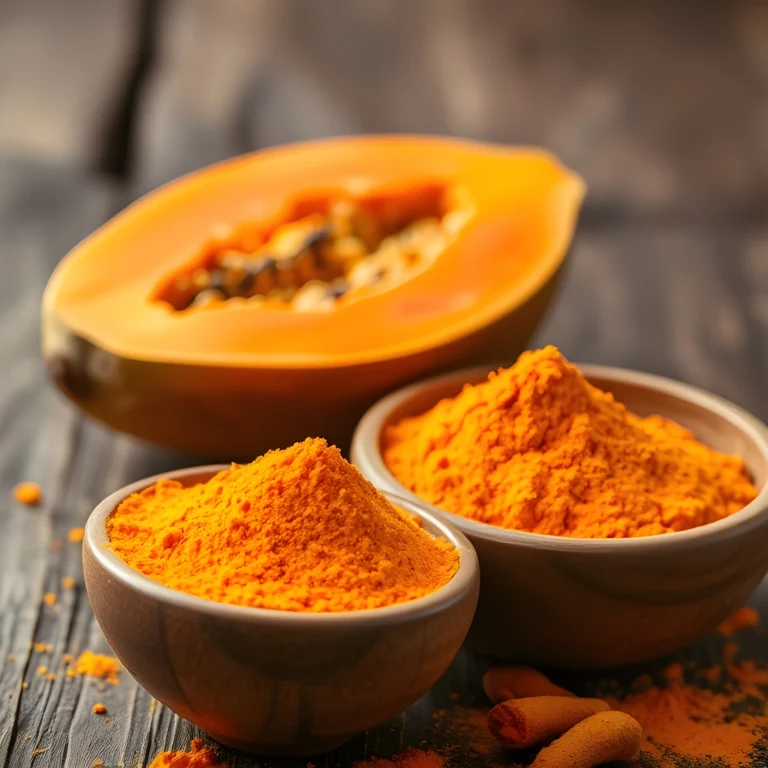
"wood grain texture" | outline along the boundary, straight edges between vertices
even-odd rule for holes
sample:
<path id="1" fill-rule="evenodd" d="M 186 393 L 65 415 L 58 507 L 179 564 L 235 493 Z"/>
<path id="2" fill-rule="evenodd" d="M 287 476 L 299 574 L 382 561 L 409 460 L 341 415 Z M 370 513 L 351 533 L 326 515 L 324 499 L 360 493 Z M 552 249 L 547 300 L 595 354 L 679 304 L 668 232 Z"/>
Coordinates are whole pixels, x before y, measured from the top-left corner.
<path id="1" fill-rule="evenodd" d="M 497 0 L 435 0 L 406 4 L 383 0 L 262 3 L 228 0 L 224 3 L 198 1 L 170 3 L 160 19 L 160 54 L 137 116 L 137 177 L 141 190 L 220 157 L 272 144 L 351 132 L 437 132 L 502 142 L 545 145 L 585 175 L 591 187 L 586 212 L 602 216 L 730 216 L 762 218 L 768 201 L 768 162 L 765 99 L 768 88 L 768 21 L 763 6 L 748 0 L 727 3 L 651 2 L 617 5 L 609 0 L 546 0 L 529 5 Z"/>
<path id="2" fill-rule="evenodd" d="M 139 1 L 133 0 L 2 0 L 0 7 L 0 152 L 24 154 L 80 168 L 97 168 L 110 149 L 106 144 L 113 131 L 113 121 L 119 113 L 138 53 Z"/>
<path id="3" fill-rule="evenodd" d="M 120 437 L 84 420 L 48 388 L 39 354 L 39 303 L 44 283 L 62 253 L 135 194 L 186 171 L 249 149 L 331 134 L 383 131 L 434 132 L 549 146 L 586 177 L 592 187 L 562 292 L 534 344 L 557 343 L 571 359 L 639 368 L 682 379 L 722 394 L 768 420 L 768 102 L 768 9 L 761 3 L 650 2 L 619 6 L 606 0 L 547 0 L 523 5 L 494 0 L 427 0 L 411 4 L 374 0 L 157 0 L 145 30 L 142 0 L 0 0 L 0 361 L 0 581 L 0 768 L 87 768 L 98 757 L 112 768 L 146 766 L 160 749 L 185 748 L 197 730 L 154 702 L 125 672 L 117 688 L 84 678 L 66 680 L 62 655 L 88 648 L 107 651 L 83 591 L 79 546 L 65 541 L 68 529 L 82 524 L 99 499 L 130 481 L 188 464 L 189 459 Z M 452 755 L 456 768 L 504 761 L 501 753 L 478 754 L 469 743 L 477 736 L 454 709 L 482 703 L 479 681 L 488 662 L 463 651 L 441 681 L 405 714 L 311 762 L 329 768 L 423 744 L 462 747 Z M 39 508 L 25 508 L 11 500 L 12 485 L 21 479 L 41 482 L 46 498 Z M 115 130 L 127 139 L 128 175 L 106 181 Z M 742 642 L 747 652 L 767 661 L 763 627 Z M 710 637 L 682 654 L 708 662 L 719 651 Z M 253 758 L 222 750 L 222 758 L 233 768 L 252 768 Z M 257 760 L 263 768 L 304 768 L 307 760 Z M 567 674 L 560 681 L 587 692 L 589 679 Z M 107 704 L 108 718 L 90 712 L 96 700 Z M 58 593 L 56 607 L 43 605 L 42 594 Z M 755 598 L 768 615 L 766 585 Z M 63 576 L 75 577 L 75 590 L 61 589 Z M 57 676 L 52 681 L 36 673 L 42 664 Z M 51 643 L 51 652 L 35 651 L 31 642 Z"/>

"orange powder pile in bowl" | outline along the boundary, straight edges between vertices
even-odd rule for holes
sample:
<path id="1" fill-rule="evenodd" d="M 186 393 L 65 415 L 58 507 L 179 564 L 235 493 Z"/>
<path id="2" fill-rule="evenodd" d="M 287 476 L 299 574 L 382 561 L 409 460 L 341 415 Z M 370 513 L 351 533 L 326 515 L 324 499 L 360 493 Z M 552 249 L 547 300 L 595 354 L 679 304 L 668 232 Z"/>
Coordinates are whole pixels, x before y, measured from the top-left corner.
<path id="1" fill-rule="evenodd" d="M 383 438 L 383 459 L 396 479 L 418 496 L 444 510 L 477 521 L 513 530 L 580 538 L 626 538 L 686 530 L 725 518 L 743 508 L 758 495 L 741 457 L 722 454 L 697 441 L 691 431 L 658 415 L 640 419 L 611 395 L 596 388 L 552 346 L 523 354 L 513 367 L 490 374 L 486 382 L 466 386 L 456 397 L 444 399 L 423 415 L 407 418 L 386 428 Z"/>
<path id="2" fill-rule="evenodd" d="M 449 542 L 432 537 L 409 516 L 393 506 L 341 456 L 338 450 L 319 439 L 310 439 L 282 451 L 272 451 L 248 465 L 234 465 L 204 483 L 184 488 L 178 481 L 166 479 L 126 498 L 106 520 L 111 549 L 130 566 L 167 587 L 219 602 L 252 607 L 311 612 L 336 612 L 377 608 L 406 602 L 428 595 L 446 584 L 458 569 L 460 555 Z"/>

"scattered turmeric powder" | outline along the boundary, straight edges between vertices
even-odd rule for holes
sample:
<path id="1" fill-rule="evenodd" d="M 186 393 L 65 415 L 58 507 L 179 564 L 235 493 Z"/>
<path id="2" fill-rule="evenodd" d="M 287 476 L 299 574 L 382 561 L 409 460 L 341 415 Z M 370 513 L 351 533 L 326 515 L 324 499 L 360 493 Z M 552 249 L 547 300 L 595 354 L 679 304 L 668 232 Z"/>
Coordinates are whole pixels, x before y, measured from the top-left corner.
<path id="1" fill-rule="evenodd" d="M 100 702 L 96 702 L 92 707 L 92 713 L 100 715 L 106 714 L 107 710 L 106 706 Z"/>
<path id="2" fill-rule="evenodd" d="M 74 666 L 69 668 L 66 673 L 68 677 L 73 677 L 77 675 L 86 675 L 104 679 L 108 682 L 117 685 L 119 682 L 119 672 L 120 668 L 119 663 L 116 658 L 87 650 L 81 653 Z"/>
<path id="3" fill-rule="evenodd" d="M 56 604 L 57 600 L 57 594 L 49 592 L 43 595 L 43 601 L 47 605 L 52 607 Z"/>
<path id="4" fill-rule="evenodd" d="M 145 575 L 169 587 L 218 602 L 291 611 L 334 612 L 377 608 L 420 598 L 444 586 L 458 569 L 459 555 L 449 542 L 433 538 L 410 517 L 391 505 L 337 450 L 320 439 L 309 439 L 286 450 L 270 452 L 246 466 L 234 465 L 206 482 L 185 489 L 178 481 L 162 480 L 124 500 L 106 521 L 111 548 L 118 556 Z"/>
<path id="5" fill-rule="evenodd" d="M 35 641 L 32 644 L 33 650 L 40 653 L 50 653 L 52 650 L 52 645 L 53 644 Z"/>
<path id="6" fill-rule="evenodd" d="M 200 739 L 191 740 L 190 751 L 169 751 L 158 753 L 149 766 L 149 768 L 227 768 L 226 764 L 217 760 L 215 748 L 205 746 Z"/>
<path id="7" fill-rule="evenodd" d="M 46 676 L 48 672 L 48 667 L 44 665 L 40 665 L 37 669 L 37 674 L 40 676 Z"/>
<path id="8" fill-rule="evenodd" d="M 13 490 L 13 495 L 16 500 L 26 505 L 33 506 L 38 504 L 42 498 L 42 492 L 41 488 L 37 483 L 31 482 L 21 482 L 16 485 Z"/>
<path id="9" fill-rule="evenodd" d="M 567 362 L 556 348 L 551 346 L 523 354 L 513 367 L 493 373 L 480 385 L 466 385 L 457 397 L 444 399 L 423 415 L 404 419 L 385 430 L 383 456 L 392 474 L 414 493 L 448 512 L 504 528 L 550 535 L 586 538 L 621 538 L 651 535 L 694 528 L 732 515 L 754 499 L 757 493 L 741 457 L 721 454 L 698 442 L 690 431 L 660 416 L 641 418 L 631 413 L 610 394 L 591 386 L 575 366 Z"/>
<path id="10" fill-rule="evenodd" d="M 24 690 L 28 689 L 29 685 L 30 684 L 26 681 L 22 681 L 21 686 L 22 689 Z"/>
<path id="11" fill-rule="evenodd" d="M 587 768 L 618 760 L 628 760 L 637 754 L 643 739 L 643 730 L 637 721 L 626 713 L 606 711 L 592 715 L 578 723 L 550 745 L 541 750 L 531 765 L 534 768 Z"/>
<path id="12" fill-rule="evenodd" d="M 61 579 L 61 585 L 63 589 L 68 590 L 73 589 L 75 585 L 75 579 L 70 576 L 66 576 Z"/>
<path id="13" fill-rule="evenodd" d="M 443 768 L 446 762 L 444 757 L 435 751 L 410 748 L 404 752 L 396 755 L 389 759 L 379 758 L 373 758 L 365 761 L 355 762 L 353 768 Z"/>
<path id="14" fill-rule="evenodd" d="M 722 622 L 718 628 L 718 632 L 725 637 L 730 637 L 734 635 L 739 631 L 746 628 L 753 628 L 757 626 L 759 622 L 759 617 L 757 611 L 753 608 L 748 606 L 744 606 Z"/>
<path id="15" fill-rule="evenodd" d="M 57 677 L 56 673 L 50 672 L 46 676 L 49 681 L 55 681 Z"/>
<path id="16" fill-rule="evenodd" d="M 73 660 L 73 655 L 69 653 L 66 653 L 62 655 L 62 662 L 66 665 L 70 664 Z"/>
<path id="17" fill-rule="evenodd" d="M 69 541 L 74 543 L 78 543 L 82 542 L 84 535 L 84 528 L 80 527 L 76 527 L 69 530 L 67 537 Z"/>

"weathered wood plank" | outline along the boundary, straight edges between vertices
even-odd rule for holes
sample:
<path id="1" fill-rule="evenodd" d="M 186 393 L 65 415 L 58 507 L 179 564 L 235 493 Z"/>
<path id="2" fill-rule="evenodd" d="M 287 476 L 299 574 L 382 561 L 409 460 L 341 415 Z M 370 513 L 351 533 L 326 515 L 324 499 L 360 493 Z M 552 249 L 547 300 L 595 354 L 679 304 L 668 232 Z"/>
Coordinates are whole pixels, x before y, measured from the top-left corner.
<path id="1" fill-rule="evenodd" d="M 407 4 L 335 0 L 322 3 L 195 0 L 171 3 L 160 20 L 158 61 L 137 114 L 137 179 L 142 189 L 224 156 L 276 143 L 349 132 L 433 132 L 549 147 L 586 177 L 591 187 L 586 210 L 600 216 L 690 216 L 716 213 L 758 218 L 764 215 L 768 185 L 764 98 L 768 84 L 768 22 L 758 4 L 745 0 L 728 3 L 668 3 L 658 0 L 626 6 L 603 0 L 544 0 L 533 5 L 489 0 L 436 0 Z"/>
<path id="2" fill-rule="evenodd" d="M 118 112 L 138 56 L 139 0 L 67 0 L 4 0 L 0 7 L 0 152 L 26 154 L 82 168 L 96 168 L 105 156 L 113 120 Z"/>

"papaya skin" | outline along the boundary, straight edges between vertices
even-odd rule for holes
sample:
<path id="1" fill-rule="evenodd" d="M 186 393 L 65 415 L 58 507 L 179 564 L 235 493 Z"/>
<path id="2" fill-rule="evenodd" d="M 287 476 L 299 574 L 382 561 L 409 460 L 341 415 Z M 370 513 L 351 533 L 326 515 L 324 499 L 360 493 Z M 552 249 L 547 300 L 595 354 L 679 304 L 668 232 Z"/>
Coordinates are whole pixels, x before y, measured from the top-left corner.
<path id="1" fill-rule="evenodd" d="M 63 260 L 50 280 L 43 299 L 43 353 L 52 378 L 65 395 L 94 418 L 118 430 L 179 450 L 216 458 L 245 459 L 317 434 L 345 448 L 361 415 L 380 396 L 416 378 L 459 367 L 515 359 L 542 319 L 562 272 L 584 192 L 583 182 L 544 152 L 438 138 L 402 136 L 334 139 L 290 146 L 248 155 L 193 173 L 139 200 L 79 245 Z M 248 220 L 279 221 L 284 209 L 306 194 L 361 194 L 402 189 L 435 181 L 466 190 L 474 214 L 452 243 L 423 273 L 390 289 L 327 313 L 298 313 L 239 305 L 175 313 L 152 298 L 159 282 L 173 270 L 182 268 L 218 226 L 234 228 Z"/>

